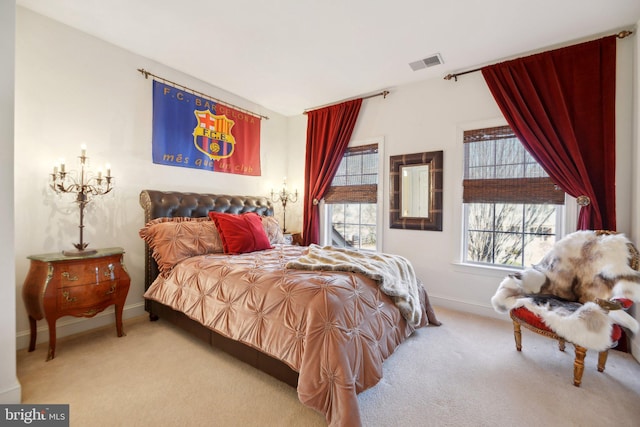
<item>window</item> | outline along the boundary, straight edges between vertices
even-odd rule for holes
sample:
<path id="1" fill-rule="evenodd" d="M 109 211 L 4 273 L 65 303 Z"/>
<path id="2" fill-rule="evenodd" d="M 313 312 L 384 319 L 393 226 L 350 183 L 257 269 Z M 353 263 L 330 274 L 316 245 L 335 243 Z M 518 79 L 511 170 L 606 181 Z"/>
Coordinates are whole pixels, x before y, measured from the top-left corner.
<path id="1" fill-rule="evenodd" d="M 530 154 L 526 151 L 509 126 L 465 131 L 463 136 L 464 148 L 464 169 L 463 196 L 465 225 L 463 258 L 464 262 L 520 267 L 536 264 L 551 247 L 561 233 L 561 219 L 564 193 L 556 187 L 546 173 Z"/>
<path id="2" fill-rule="evenodd" d="M 378 241 L 378 228 L 377 224 L 378 208 L 377 203 L 379 167 L 378 143 L 354 147 L 349 147 L 343 156 L 337 172 L 332 181 L 331 186 L 324 198 L 326 209 L 326 236 L 325 241 L 334 246 L 362 249 L 376 250 Z"/>

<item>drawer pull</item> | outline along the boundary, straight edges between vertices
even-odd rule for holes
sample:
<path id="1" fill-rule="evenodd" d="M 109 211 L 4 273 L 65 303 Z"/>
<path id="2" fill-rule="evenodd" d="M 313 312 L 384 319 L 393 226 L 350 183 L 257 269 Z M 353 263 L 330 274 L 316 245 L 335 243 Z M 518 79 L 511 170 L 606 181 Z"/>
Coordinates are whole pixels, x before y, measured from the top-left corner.
<path id="1" fill-rule="evenodd" d="M 69 272 L 63 272 L 62 275 L 64 277 L 69 281 L 75 281 L 79 280 L 78 276 L 71 276 Z"/>
<path id="2" fill-rule="evenodd" d="M 73 302 L 77 301 L 77 297 L 71 297 L 69 291 L 63 291 L 62 295 L 63 295 L 67 302 Z"/>
<path id="3" fill-rule="evenodd" d="M 109 295 L 114 293 L 116 289 L 116 285 L 117 284 L 113 283 L 110 288 L 110 289 L 106 291 L 105 295 Z"/>
<path id="4" fill-rule="evenodd" d="M 106 269 L 103 274 L 106 277 L 110 277 L 111 280 L 115 279 L 114 278 L 114 268 L 115 268 L 113 264 L 109 264 L 107 267 L 107 271 Z"/>
<path id="5" fill-rule="evenodd" d="M 91 316 L 95 315 L 98 311 L 97 309 L 89 309 L 82 314 L 85 316 Z"/>

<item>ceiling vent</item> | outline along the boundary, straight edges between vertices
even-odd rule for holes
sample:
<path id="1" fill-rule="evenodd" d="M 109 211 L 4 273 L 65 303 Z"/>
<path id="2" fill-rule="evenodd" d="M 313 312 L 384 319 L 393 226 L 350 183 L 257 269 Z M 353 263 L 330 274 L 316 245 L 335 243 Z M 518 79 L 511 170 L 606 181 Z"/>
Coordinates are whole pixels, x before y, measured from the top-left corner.
<path id="1" fill-rule="evenodd" d="M 410 63 L 409 65 L 413 71 L 415 71 L 426 68 L 438 65 L 443 64 L 442 56 L 438 53 L 423 59 Z"/>

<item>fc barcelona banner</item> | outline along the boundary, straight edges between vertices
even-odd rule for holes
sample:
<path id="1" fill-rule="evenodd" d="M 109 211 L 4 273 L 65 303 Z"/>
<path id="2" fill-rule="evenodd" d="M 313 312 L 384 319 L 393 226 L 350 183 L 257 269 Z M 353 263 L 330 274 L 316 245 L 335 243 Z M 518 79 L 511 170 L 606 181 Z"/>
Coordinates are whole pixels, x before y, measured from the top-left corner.
<path id="1" fill-rule="evenodd" d="M 213 171 L 255 176 L 261 176 L 260 157 L 260 118 L 154 80 L 153 85 L 153 124 L 152 145 L 153 163 L 160 164 L 209 170 Z"/>

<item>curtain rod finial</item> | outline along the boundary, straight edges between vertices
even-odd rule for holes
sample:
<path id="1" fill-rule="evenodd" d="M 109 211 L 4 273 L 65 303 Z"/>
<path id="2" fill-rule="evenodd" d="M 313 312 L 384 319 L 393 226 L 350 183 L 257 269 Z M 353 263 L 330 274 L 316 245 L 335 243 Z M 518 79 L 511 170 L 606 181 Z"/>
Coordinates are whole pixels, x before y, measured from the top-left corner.
<path id="1" fill-rule="evenodd" d="M 144 75 L 145 79 L 148 79 L 148 77 L 150 73 L 151 72 L 149 72 L 142 68 L 141 68 L 136 70 L 140 72 L 140 73 Z"/>
<path id="2" fill-rule="evenodd" d="M 623 30 L 625 31 L 620 31 L 617 35 L 616 34 L 617 38 L 622 39 L 627 37 L 633 34 L 633 31 L 631 30 Z"/>

